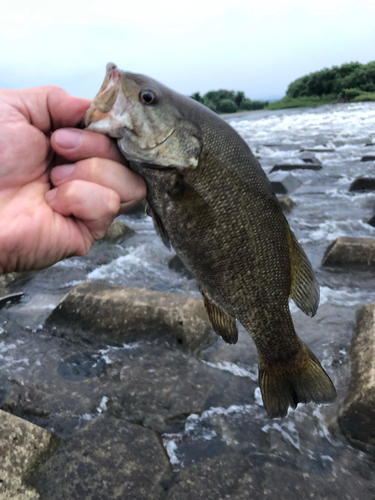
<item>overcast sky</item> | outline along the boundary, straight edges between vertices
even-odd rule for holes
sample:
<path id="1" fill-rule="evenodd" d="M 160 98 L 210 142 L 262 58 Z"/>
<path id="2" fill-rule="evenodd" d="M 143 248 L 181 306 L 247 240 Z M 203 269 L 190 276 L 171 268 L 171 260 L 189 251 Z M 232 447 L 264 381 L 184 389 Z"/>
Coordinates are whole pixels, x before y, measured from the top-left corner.
<path id="1" fill-rule="evenodd" d="M 353 61 L 365 63 L 375 59 L 375 0 L 191 0 L 186 2 L 159 0 L 118 0 L 2 0 L 0 40 L 0 87 L 19 88 L 52 83 L 59 85 L 76 95 L 92 98 L 100 88 L 107 61 L 113 61 L 122 69 L 146 74 L 185 94 L 222 88 L 242 90 L 252 99 L 283 97 L 289 83 L 298 77 L 321 68 Z"/>

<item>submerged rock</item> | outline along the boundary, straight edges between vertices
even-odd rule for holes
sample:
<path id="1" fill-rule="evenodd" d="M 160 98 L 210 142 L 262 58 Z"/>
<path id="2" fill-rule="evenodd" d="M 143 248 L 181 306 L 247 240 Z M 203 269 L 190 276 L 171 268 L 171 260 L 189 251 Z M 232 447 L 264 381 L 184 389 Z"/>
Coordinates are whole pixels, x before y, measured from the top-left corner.
<path id="1" fill-rule="evenodd" d="M 327 148 L 321 147 L 322 148 L 317 147 L 315 148 L 304 148 L 299 151 L 303 152 L 320 153 L 330 153 L 335 152 L 335 149 L 331 148 Z"/>
<path id="2" fill-rule="evenodd" d="M 338 420 L 343 431 L 351 443 L 358 448 L 375 456 L 375 302 L 370 304 L 359 309 L 357 313 L 357 325 L 354 336 L 351 353 L 352 363 L 352 375 L 347 397 L 339 416 Z"/>
<path id="3" fill-rule="evenodd" d="M 361 177 L 354 180 L 349 189 L 349 191 L 353 192 L 356 191 L 371 191 L 375 190 L 375 178 L 365 178 Z"/>
<path id="4" fill-rule="evenodd" d="M 276 165 L 272 168 L 271 173 L 277 171 L 287 171 L 300 169 L 307 170 L 313 170 L 317 171 L 322 169 L 322 164 L 312 153 L 306 152 L 298 156 L 302 163 L 288 163 L 288 162 L 281 164 Z"/>
<path id="5" fill-rule="evenodd" d="M 126 224 L 119 220 L 115 220 L 111 225 L 105 236 L 101 240 L 111 244 L 118 243 L 123 240 L 135 234 L 135 231 L 127 226 Z"/>
<path id="6" fill-rule="evenodd" d="M 208 345 L 216 340 L 216 336 L 212 330 L 202 303 L 199 299 L 181 294 L 167 293 L 142 289 L 121 287 L 98 282 L 86 282 L 70 291 L 46 320 L 46 325 L 69 324 L 84 331 L 89 330 L 99 334 L 102 339 L 111 344 L 121 344 L 125 341 L 161 338 L 189 351 L 193 351 L 200 347 Z"/>
<path id="7" fill-rule="evenodd" d="M 295 205 L 295 203 L 290 197 L 286 196 L 280 196 L 282 197 L 278 197 L 278 199 L 283 211 L 286 213 L 290 213 L 293 208 Z"/>
<path id="8" fill-rule="evenodd" d="M 47 431 L 31 423 L 1 410 L 0 411 L 0 448 L 1 452 L 0 469 L 0 499 L 34 500 L 39 500 L 39 495 L 35 490 L 24 484 L 23 479 L 28 474 L 44 459 L 46 454 L 53 449 L 57 442 L 57 438 Z"/>
<path id="9" fill-rule="evenodd" d="M 375 239 L 371 238 L 345 237 L 339 237 L 328 247 L 322 261 L 322 266 L 358 267 L 375 267 Z"/>
<path id="10" fill-rule="evenodd" d="M 178 255 L 176 255 L 170 259 L 168 263 L 169 268 L 178 272 L 185 276 L 189 279 L 194 279 L 194 276 L 192 272 L 186 268 L 186 267 Z"/>
<path id="11" fill-rule="evenodd" d="M 271 173 L 268 177 L 273 189 L 276 194 L 281 194 L 285 195 L 293 191 L 298 188 L 302 183 L 295 177 L 293 175 L 281 172 Z"/>
<path id="12" fill-rule="evenodd" d="M 375 155 L 366 155 L 361 158 L 361 162 L 375 161 Z"/>

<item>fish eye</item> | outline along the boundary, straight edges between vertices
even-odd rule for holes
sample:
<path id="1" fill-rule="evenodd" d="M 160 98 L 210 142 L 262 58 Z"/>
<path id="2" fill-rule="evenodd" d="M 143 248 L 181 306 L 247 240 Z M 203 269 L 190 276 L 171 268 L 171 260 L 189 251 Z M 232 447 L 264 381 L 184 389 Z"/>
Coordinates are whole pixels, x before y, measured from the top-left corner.
<path id="1" fill-rule="evenodd" d="M 148 89 L 142 89 L 139 95 L 140 99 L 140 100 L 143 104 L 150 105 L 155 104 L 158 102 L 159 98 L 156 92 L 152 90 Z"/>

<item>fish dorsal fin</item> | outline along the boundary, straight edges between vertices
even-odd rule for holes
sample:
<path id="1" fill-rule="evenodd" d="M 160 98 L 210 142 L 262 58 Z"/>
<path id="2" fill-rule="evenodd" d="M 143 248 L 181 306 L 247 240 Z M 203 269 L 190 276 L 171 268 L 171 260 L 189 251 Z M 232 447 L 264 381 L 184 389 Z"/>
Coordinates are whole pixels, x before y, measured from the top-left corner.
<path id="1" fill-rule="evenodd" d="M 150 205 L 148 202 L 145 210 L 147 214 L 148 215 L 153 218 L 154 227 L 157 234 L 160 238 L 166 247 L 170 250 L 171 248 L 171 242 L 168 234 L 160 218 Z"/>
<path id="2" fill-rule="evenodd" d="M 238 332 L 236 324 L 236 318 L 229 314 L 222 308 L 210 299 L 204 293 L 201 287 L 199 287 L 202 294 L 204 305 L 210 322 L 215 332 L 223 338 L 223 340 L 229 344 L 236 344 L 238 340 Z"/>
<path id="3" fill-rule="evenodd" d="M 289 296 L 304 313 L 310 316 L 314 316 L 318 309 L 320 293 L 319 290 L 319 285 L 316 279 L 311 265 L 304 251 L 298 242 L 293 232 L 289 228 L 289 248 L 291 267 L 291 287 Z"/>

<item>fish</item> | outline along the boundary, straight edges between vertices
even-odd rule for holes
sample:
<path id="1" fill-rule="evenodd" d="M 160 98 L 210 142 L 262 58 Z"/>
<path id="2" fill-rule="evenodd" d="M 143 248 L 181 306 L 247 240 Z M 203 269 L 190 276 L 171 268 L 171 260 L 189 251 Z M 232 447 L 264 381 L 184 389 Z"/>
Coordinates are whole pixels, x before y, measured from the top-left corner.
<path id="1" fill-rule="evenodd" d="M 265 409 L 271 418 L 284 417 L 290 407 L 295 409 L 299 403 L 332 403 L 336 396 L 335 387 L 315 355 L 296 333 L 289 308 L 289 297 L 306 315 L 315 316 L 319 303 L 319 286 L 310 263 L 284 216 L 277 198 L 264 171 L 247 144 L 235 130 L 215 113 L 200 103 L 169 88 L 150 77 L 121 70 L 113 63 L 108 63 L 103 83 L 86 114 L 84 124 L 87 129 L 114 138 L 132 170 L 142 176 L 147 185 L 147 212 L 153 219 L 156 232 L 167 247 L 173 249 L 196 278 L 212 328 L 227 344 L 235 344 L 238 339 L 237 321 L 241 322 L 254 341 L 258 352 L 259 384 Z"/>

